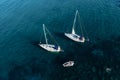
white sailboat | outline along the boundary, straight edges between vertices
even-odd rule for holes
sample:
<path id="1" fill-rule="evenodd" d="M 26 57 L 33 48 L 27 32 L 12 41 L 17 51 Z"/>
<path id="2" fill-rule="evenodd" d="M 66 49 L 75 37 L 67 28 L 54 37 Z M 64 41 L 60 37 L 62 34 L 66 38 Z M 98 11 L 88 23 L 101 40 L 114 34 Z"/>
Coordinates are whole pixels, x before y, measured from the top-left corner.
<path id="1" fill-rule="evenodd" d="M 85 41 L 89 41 L 88 37 L 86 40 L 85 37 L 83 34 L 83 31 L 81 24 L 80 26 L 81 28 L 81 32 L 82 34 L 80 35 L 76 34 L 75 29 L 75 25 L 77 17 L 79 14 L 78 9 L 75 14 L 75 16 L 72 29 L 72 33 L 65 33 L 65 37 L 66 36 L 70 39 L 76 42 L 80 42 L 84 43 Z M 85 28 L 84 27 L 84 29 L 85 29 Z M 87 36 L 87 33 L 86 34 Z"/>
<path id="2" fill-rule="evenodd" d="M 50 33 L 47 28 L 46 28 L 44 24 L 43 25 L 43 29 L 46 43 L 44 44 L 40 42 L 38 45 L 44 49 L 50 52 L 59 52 L 63 51 L 59 45 L 51 44 L 48 43 L 48 40 L 46 34 L 46 30 L 49 34 L 50 36 Z M 51 36 L 52 36 L 52 35 L 51 34 Z"/>

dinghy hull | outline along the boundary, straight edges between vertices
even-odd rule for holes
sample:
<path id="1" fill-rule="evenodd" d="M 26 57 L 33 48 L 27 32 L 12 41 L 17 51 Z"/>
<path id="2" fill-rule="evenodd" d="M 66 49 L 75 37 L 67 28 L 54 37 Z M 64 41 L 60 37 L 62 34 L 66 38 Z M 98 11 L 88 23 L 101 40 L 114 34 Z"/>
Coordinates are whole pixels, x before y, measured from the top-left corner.
<path id="1" fill-rule="evenodd" d="M 74 61 L 67 61 L 69 62 L 65 62 L 63 65 L 63 67 L 72 67 L 74 65 Z"/>

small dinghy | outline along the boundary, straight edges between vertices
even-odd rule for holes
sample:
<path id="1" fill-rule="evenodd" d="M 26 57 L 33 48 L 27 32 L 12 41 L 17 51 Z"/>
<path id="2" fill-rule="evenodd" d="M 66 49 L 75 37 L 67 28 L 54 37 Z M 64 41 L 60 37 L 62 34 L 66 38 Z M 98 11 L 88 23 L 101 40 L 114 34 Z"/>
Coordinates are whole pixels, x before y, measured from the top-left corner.
<path id="1" fill-rule="evenodd" d="M 63 65 L 63 67 L 70 67 L 74 66 L 74 61 L 67 61 L 69 62 L 65 62 Z"/>
<path id="2" fill-rule="evenodd" d="M 46 43 L 44 44 L 40 42 L 38 45 L 44 49 L 50 52 L 59 52 L 63 51 L 56 41 L 54 40 L 52 41 L 55 41 L 57 45 L 53 44 L 49 44 L 48 41 L 46 33 L 46 30 L 50 36 L 52 36 L 46 27 L 45 26 L 43 23 L 43 29 Z M 53 38 L 54 37 L 52 37 L 52 38 Z"/>
<path id="3" fill-rule="evenodd" d="M 81 24 L 80 25 L 81 33 L 81 35 L 76 34 L 75 29 L 75 28 L 77 17 L 77 15 L 79 19 L 80 18 L 78 10 L 77 10 L 75 14 L 75 16 L 72 29 L 72 33 L 65 33 L 65 36 L 72 40 L 76 42 L 80 42 L 84 43 L 85 41 L 89 41 L 89 39 L 87 35 L 87 33 L 85 29 L 86 28 L 83 28 Z M 86 37 L 88 38 L 85 38 L 83 31 L 84 30 L 86 34 Z M 80 23 L 80 20 L 79 22 Z"/>

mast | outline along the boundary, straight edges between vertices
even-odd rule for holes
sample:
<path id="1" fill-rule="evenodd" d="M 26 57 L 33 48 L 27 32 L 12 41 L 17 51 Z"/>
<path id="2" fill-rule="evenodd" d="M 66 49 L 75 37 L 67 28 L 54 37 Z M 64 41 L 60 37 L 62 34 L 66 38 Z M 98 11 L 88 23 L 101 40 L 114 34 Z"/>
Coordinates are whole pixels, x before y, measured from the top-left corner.
<path id="1" fill-rule="evenodd" d="M 74 31 L 76 19 L 77 18 L 78 10 L 76 10 L 75 16 L 72 29 L 72 34 L 75 34 L 75 29 Z"/>
<path id="2" fill-rule="evenodd" d="M 45 25 L 43 23 L 43 29 L 46 42 L 47 45 L 48 43 L 48 42 L 45 30 Z"/>

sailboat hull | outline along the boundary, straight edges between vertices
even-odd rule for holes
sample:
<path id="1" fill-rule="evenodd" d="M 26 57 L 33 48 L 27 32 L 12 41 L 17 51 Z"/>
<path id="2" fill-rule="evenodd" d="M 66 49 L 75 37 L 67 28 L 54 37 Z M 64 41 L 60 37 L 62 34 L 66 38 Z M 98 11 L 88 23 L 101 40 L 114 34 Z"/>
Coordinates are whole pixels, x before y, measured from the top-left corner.
<path id="1" fill-rule="evenodd" d="M 85 42 L 85 38 L 84 37 L 81 39 L 80 40 L 80 36 L 76 34 L 68 33 L 63 34 L 70 39 L 76 42 L 83 42 L 81 43 Z"/>
<path id="2" fill-rule="evenodd" d="M 46 50 L 50 52 L 57 52 L 55 53 L 61 52 L 61 50 L 60 46 L 58 46 L 50 44 L 39 44 L 39 46 Z"/>

